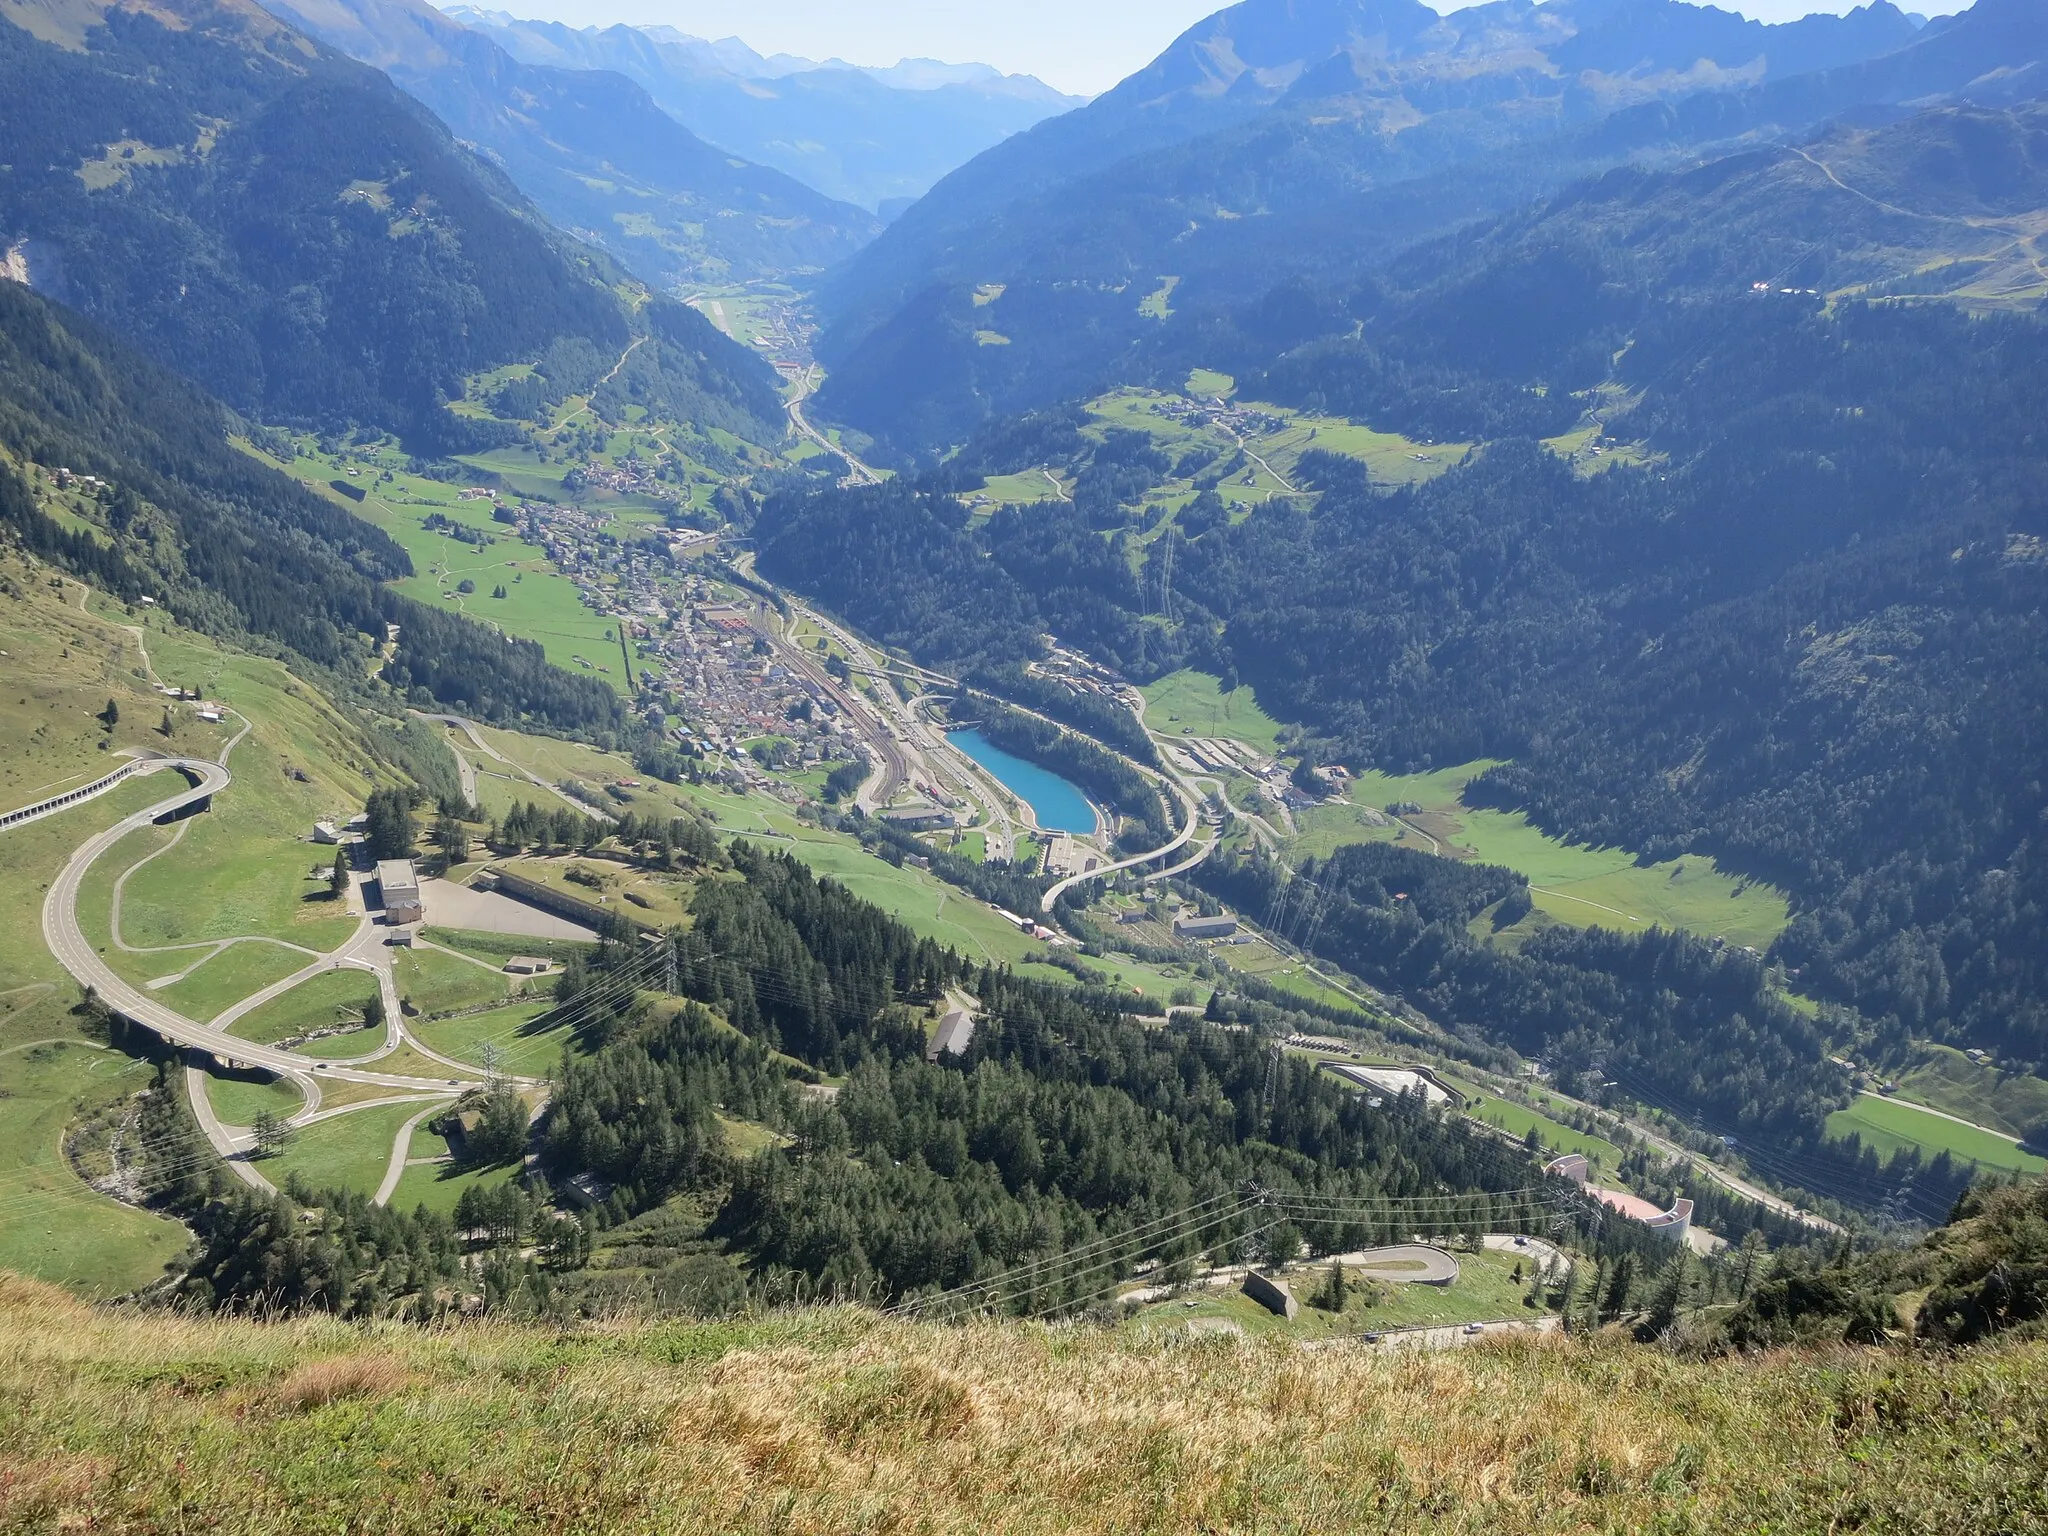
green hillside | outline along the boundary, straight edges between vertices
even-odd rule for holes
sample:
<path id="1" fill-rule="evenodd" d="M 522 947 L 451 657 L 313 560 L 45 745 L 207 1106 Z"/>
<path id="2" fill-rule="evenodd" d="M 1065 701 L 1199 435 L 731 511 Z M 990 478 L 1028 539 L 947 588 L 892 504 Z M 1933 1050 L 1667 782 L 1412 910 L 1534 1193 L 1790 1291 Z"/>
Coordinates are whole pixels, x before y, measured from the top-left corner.
<path id="1" fill-rule="evenodd" d="M 448 129 L 381 75 L 316 44 L 247 0 L 177 0 L 166 7 L 83 3 L 65 8 L 12 7 L 0 12 L 0 139 L 10 144 L 13 170 L 0 184 L 0 229 L 33 235 L 20 257 L 38 288 L 76 305 L 254 419 L 399 431 L 427 452 L 484 443 L 441 407 L 471 375 L 509 363 L 533 363 L 565 339 L 615 358 L 635 335 L 650 338 L 687 418 L 768 439 L 781 435 L 771 373 L 685 307 L 649 295 L 608 259 L 547 225 L 500 171 L 458 144 Z"/>

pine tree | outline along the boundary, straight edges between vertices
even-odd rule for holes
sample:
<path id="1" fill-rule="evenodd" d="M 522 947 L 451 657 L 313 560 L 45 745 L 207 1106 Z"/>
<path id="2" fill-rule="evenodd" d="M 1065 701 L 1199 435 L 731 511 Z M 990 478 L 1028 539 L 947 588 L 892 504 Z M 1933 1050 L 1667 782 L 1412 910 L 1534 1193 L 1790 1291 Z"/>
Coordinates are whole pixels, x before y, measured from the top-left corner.
<path id="1" fill-rule="evenodd" d="M 273 1112 L 266 1110 L 257 1114 L 251 1127 L 255 1151 L 258 1156 L 269 1156 L 281 1149 L 290 1137 L 290 1126 Z"/>
<path id="2" fill-rule="evenodd" d="M 350 863 L 345 850 L 337 848 L 329 880 L 330 895 L 337 900 L 341 899 L 349 888 L 351 873 Z"/>
<path id="3" fill-rule="evenodd" d="M 1651 1337 L 1661 1336 L 1674 1325 L 1686 1295 L 1689 1278 L 1688 1252 L 1681 1246 L 1660 1272 L 1644 1324 L 1644 1331 Z"/>
<path id="4" fill-rule="evenodd" d="M 1333 1260 L 1327 1272 L 1324 1285 L 1316 1301 L 1317 1307 L 1334 1314 L 1341 1314 L 1344 1310 L 1350 1290 L 1341 1260 Z"/>
<path id="5" fill-rule="evenodd" d="M 1766 1258 L 1766 1242 L 1761 1230 L 1752 1228 L 1744 1237 L 1740 1246 L 1736 1275 L 1736 1298 L 1738 1302 L 1746 1301 L 1761 1275 Z"/>

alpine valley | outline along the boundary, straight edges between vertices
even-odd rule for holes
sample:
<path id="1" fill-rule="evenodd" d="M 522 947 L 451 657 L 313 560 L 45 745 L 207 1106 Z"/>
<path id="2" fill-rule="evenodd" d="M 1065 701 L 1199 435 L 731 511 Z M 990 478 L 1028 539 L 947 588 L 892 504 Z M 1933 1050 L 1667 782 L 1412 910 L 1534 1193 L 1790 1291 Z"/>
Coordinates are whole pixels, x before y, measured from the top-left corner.
<path id="1" fill-rule="evenodd" d="M 0 1530 L 1128 1531 L 2042 1531 L 2048 1518 L 2048 230 L 2048 0 L 1761 20 L 1680 0 L 1241 0 L 1090 101 L 995 62 L 771 55 L 598 6 L 567 20 L 404 0 L 0 0 L 0 920 Z M 994 12 L 931 18 L 933 54 L 1015 22 Z"/>

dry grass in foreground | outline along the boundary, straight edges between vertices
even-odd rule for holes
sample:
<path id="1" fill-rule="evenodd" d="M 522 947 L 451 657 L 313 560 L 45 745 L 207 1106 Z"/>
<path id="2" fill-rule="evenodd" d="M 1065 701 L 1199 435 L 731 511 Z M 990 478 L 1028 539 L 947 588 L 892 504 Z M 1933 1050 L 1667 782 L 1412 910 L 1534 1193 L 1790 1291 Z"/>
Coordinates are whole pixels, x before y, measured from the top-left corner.
<path id="1" fill-rule="evenodd" d="M 2013 1532 L 2048 1530 L 2048 1345 L 2028 1344 L 1954 1355 L 1841 1352 L 1700 1363 L 1619 1342 L 1500 1343 L 1443 1354 L 1374 1355 L 1370 1345 L 1309 1351 L 1219 1337 L 1143 1343 L 1085 1330 L 897 1325 L 846 1309 L 739 1322 L 560 1332 L 495 1325 L 430 1332 L 308 1321 L 264 1326 L 88 1309 L 51 1288 L 0 1276 L 0 1530 L 275 1532 L 685 1532 L 1502 1531 Z"/>

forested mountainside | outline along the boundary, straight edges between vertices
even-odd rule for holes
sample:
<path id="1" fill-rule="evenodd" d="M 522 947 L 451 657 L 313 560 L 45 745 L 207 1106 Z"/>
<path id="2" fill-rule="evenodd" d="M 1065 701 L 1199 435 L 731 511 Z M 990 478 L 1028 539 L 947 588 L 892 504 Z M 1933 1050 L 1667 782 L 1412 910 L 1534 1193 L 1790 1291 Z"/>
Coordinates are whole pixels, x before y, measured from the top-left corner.
<path id="1" fill-rule="evenodd" d="M 1566 7 L 1482 6 L 1441 20 L 1421 6 L 1288 8 L 1250 0 L 1198 27 L 1151 67 L 1084 110 L 1022 134 L 957 171 L 824 287 L 822 354 L 835 370 L 818 409 L 876 438 L 880 453 L 911 459 L 962 442 L 979 422 L 1119 383 L 1165 378 L 1220 325 L 1291 347 L 1319 333 L 1298 290 L 1355 285 L 1413 245 L 1620 163 L 1664 164 L 1759 138 L 1801 133 L 1837 114 L 1954 99 L 1998 104 L 2037 93 L 2048 25 L 2040 0 L 1993 0 L 1920 31 L 1888 6 L 1795 24 L 1803 41 L 1671 0 L 1643 0 L 1578 16 Z M 1646 39 L 1666 30 L 1701 66 L 1674 73 Z"/>
<path id="2" fill-rule="evenodd" d="M 548 226 L 501 174 L 462 149 L 433 117 L 378 73 L 340 57 L 241 0 L 176 0 L 167 8 L 78 4 L 0 13 L 0 137 L 11 159 L 0 175 L 0 233 L 37 288 L 89 314 L 245 413 L 267 420 L 400 431 L 425 448 L 459 445 L 467 428 L 442 408 L 472 373 L 539 357 L 557 339 L 579 338 L 611 357 L 648 326 L 616 267 Z M 780 432 L 770 370 L 680 305 L 656 300 L 669 341 L 651 353 L 694 418 L 771 439 Z"/>
<path id="3" fill-rule="evenodd" d="M 570 26 L 457 5 L 449 13 L 528 65 L 617 72 L 635 81 L 666 112 L 711 143 L 794 177 L 822 193 L 887 215 L 907 205 L 968 159 L 1015 133 L 1084 103 L 1029 76 L 1001 75 L 991 68 L 913 62 L 887 69 L 759 56 L 732 38 L 715 44 L 659 26 Z"/>
<path id="4" fill-rule="evenodd" d="M 508 723 L 524 719 L 558 729 L 603 736 L 622 721 L 621 704 L 608 686 L 547 665 L 539 646 L 396 595 L 381 583 L 410 573 L 409 557 L 387 535 L 229 444 L 229 415 L 203 392 L 86 322 L 13 283 L 0 283 L 0 517 L 9 538 L 42 558 L 127 601 L 148 597 L 188 625 L 220 637 L 285 650 L 348 687 L 373 670 L 415 703 L 436 702 Z M 47 479 L 60 469 L 99 478 L 97 518 L 84 527 L 59 523 L 45 508 Z M 397 641 L 381 667 L 376 656 L 393 624 Z"/>
<path id="5" fill-rule="evenodd" d="M 946 467 L 881 489 L 770 501 L 758 526 L 764 567 L 909 648 L 955 666 L 1028 657 L 1046 628 L 1142 679 L 1189 660 L 1256 688 L 1265 707 L 1304 726 L 1320 759 L 1405 771 L 1490 757 L 1508 761 L 1466 788 L 1467 803 L 1522 809 L 1553 834 L 1663 857 L 1699 852 L 1791 891 L 1797 916 L 1774 952 L 1809 994 L 1855 1005 L 1875 1046 L 1927 1035 L 2048 1064 L 2048 879 L 2044 636 L 2047 328 L 2025 305 L 2041 285 L 2028 234 L 2044 202 L 2043 112 L 1950 109 L 1676 174 L 1612 173 L 1531 211 L 1400 259 L 1333 307 L 1351 339 L 1298 346 L 1242 385 L 1248 396 L 1336 410 L 1420 437 L 1484 443 L 1467 464 L 1417 487 L 1388 488 L 1334 453 L 1302 459 L 1303 491 L 1236 517 L 1214 496 L 1174 510 L 1146 499 L 1176 466 L 1143 433 L 1079 432 L 1080 412 L 1051 411 L 986 430 Z M 1032 466 L 1051 466 L 1074 483 L 1073 499 L 970 517 L 957 493 Z M 1901 281 L 1979 306 L 1863 302 Z M 1466 1023 L 1513 1032 L 1512 1014 L 1491 1006 L 1454 1010 Z M 1609 446 L 1606 460 L 1565 461 L 1573 428 Z M 1711 1081 L 1678 1092 L 1667 1077 L 1657 1091 L 1711 1103 Z"/>
<path id="6" fill-rule="evenodd" d="M 615 72 L 529 65 L 420 0 L 273 0 L 272 13 L 390 77 L 501 168 L 554 222 L 610 252 L 654 287 L 774 278 L 824 268 L 853 254 L 880 230 L 872 213 L 825 196 L 779 171 L 736 159 L 730 148 L 708 144 L 656 104 L 637 83 Z"/>
<path id="7" fill-rule="evenodd" d="M 1532 1221 L 1609 1259 L 1650 1266 L 1666 1256 L 1656 1235 L 1634 1224 L 1595 1221 L 1593 1206 L 1563 1181 L 1546 1180 L 1531 1150 L 1430 1110 L 1419 1094 L 1379 1110 L 1308 1062 L 1280 1057 L 1256 1032 L 1189 1021 L 1164 1029 L 1122 1015 L 1116 996 L 1032 983 L 937 946 L 788 857 L 739 842 L 715 858 L 731 866 L 698 883 L 688 929 L 670 935 L 679 998 L 658 996 L 643 944 L 610 943 L 568 971 L 557 991 L 589 1050 L 564 1060 L 540 1142 L 540 1167 L 557 1187 L 576 1177 L 602 1193 L 601 1227 L 701 1201 L 720 1250 L 695 1254 L 679 1302 L 713 1311 L 795 1297 L 909 1298 L 1002 1279 L 987 1300 L 1005 1311 L 1073 1310 L 1110 1294 L 1131 1266 L 1233 1250 L 1274 1220 L 1239 1197 L 1255 1186 L 1288 1203 L 1289 1244 L 1330 1252 L 1406 1238 L 1404 1206 L 1426 1205 L 1439 1225 L 1465 1232 L 1515 1230 Z M 176 1293 L 194 1305 L 239 1311 L 261 1294 L 274 1309 L 434 1316 L 452 1287 L 472 1285 L 447 1216 L 383 1211 L 341 1194 L 318 1202 L 328 1213 L 324 1242 L 312 1241 L 276 1200 L 235 1194 L 176 1155 L 175 1132 L 153 1150 L 167 1161 L 166 1197 L 194 1217 L 202 1242 Z M 544 1287 L 571 1313 L 645 1301 L 616 1290 L 625 1279 L 553 1250 Z M 925 1017 L 944 989 L 966 984 L 978 998 L 980 1021 L 966 1055 L 928 1062 Z M 777 1133 L 758 1153 L 735 1155 L 721 1112 Z M 1730 1206 L 1731 1237 L 1758 1223 L 1781 1240 L 1794 1229 L 1754 1207 Z M 830 1095 L 803 1091 L 828 1073 L 842 1084 Z"/>

